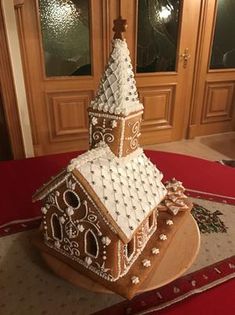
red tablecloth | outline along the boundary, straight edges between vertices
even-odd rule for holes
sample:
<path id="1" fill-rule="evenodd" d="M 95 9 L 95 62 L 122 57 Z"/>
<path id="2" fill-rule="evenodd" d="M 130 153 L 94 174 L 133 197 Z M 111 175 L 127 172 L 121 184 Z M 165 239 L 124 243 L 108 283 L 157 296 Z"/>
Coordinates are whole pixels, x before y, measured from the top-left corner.
<path id="1" fill-rule="evenodd" d="M 62 154 L 12 161 L 0 162 L 0 188 L 1 193 L 0 197 L 0 226 L 14 220 L 29 219 L 40 215 L 39 204 L 32 204 L 32 194 L 44 183 L 68 164 L 69 160 L 78 155 L 78 152 L 72 152 Z M 178 154 L 153 151 L 146 151 L 147 156 L 149 156 L 151 160 L 164 173 L 164 180 L 174 177 L 183 181 L 184 186 L 194 195 L 207 194 L 208 198 L 223 199 L 230 203 L 235 204 L 235 169 L 205 160 Z"/>

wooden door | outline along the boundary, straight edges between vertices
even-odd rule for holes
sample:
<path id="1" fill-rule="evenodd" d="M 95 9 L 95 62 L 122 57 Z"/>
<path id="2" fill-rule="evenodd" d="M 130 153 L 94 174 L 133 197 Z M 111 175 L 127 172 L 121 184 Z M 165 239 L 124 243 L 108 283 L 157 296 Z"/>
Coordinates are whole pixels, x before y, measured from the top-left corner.
<path id="1" fill-rule="evenodd" d="M 203 2 L 204 12 L 200 24 L 200 32 L 199 45 L 197 55 L 196 67 L 194 85 L 194 91 L 192 99 L 192 107 L 190 120 L 189 137 L 200 136 L 215 133 L 227 132 L 235 129 L 235 39 L 234 35 L 235 23 L 234 15 L 235 9 L 235 4 L 234 0 L 205 0 Z"/>
<path id="2" fill-rule="evenodd" d="M 113 19 L 120 15 L 128 21 L 128 29 L 125 35 L 131 54 L 134 67 L 137 71 L 136 76 L 140 99 L 145 106 L 144 119 L 142 126 L 142 144 L 151 144 L 181 139 L 185 136 L 188 124 L 190 99 L 194 66 L 198 25 L 201 7 L 201 0 L 170 1 L 178 6 L 175 11 L 165 6 L 165 1 L 123 0 L 119 1 L 115 0 L 66 1 L 62 2 L 57 0 L 15 0 L 15 6 L 21 45 L 32 131 L 35 154 L 41 155 L 88 148 L 87 108 L 97 88 L 110 48 L 110 40 L 113 35 L 112 31 Z M 64 68 L 58 72 L 53 73 L 52 69 L 57 69 L 53 65 L 58 65 L 58 57 L 53 52 L 49 54 L 45 46 L 45 35 L 42 18 L 42 8 L 39 13 L 39 7 L 43 1 L 48 6 L 59 4 L 78 3 L 89 4 L 89 22 L 86 21 L 89 29 L 90 47 L 90 74 L 82 73 L 70 75 L 64 74 Z M 175 38 L 175 52 L 173 66 L 167 70 L 163 67 L 149 73 L 147 66 L 145 71 L 138 71 L 142 66 L 138 63 L 139 57 L 140 31 L 142 26 L 138 21 L 141 3 L 158 3 L 162 5 L 158 10 L 161 15 L 161 19 L 169 19 L 177 15 L 177 30 Z M 71 8 L 67 7 L 61 11 L 56 7 L 52 14 L 54 19 L 61 21 L 59 33 L 64 31 L 62 16 L 70 13 Z M 77 56 L 65 59 L 70 62 Z M 73 37 L 66 36 L 66 43 Z M 49 23 L 54 31 L 53 20 Z M 158 32 L 157 26 L 154 33 Z"/>
<path id="3" fill-rule="evenodd" d="M 121 5 L 122 14 L 128 21 L 127 38 L 136 70 L 136 77 L 140 99 L 144 105 L 144 120 L 142 124 L 142 144 L 153 144 L 163 142 L 178 140 L 185 137 L 188 124 L 192 84 L 199 18 L 201 13 L 201 1 L 197 0 L 193 1 L 189 0 L 179 1 L 156 1 L 134 0 L 128 1 L 122 0 Z M 172 56 L 167 57 L 168 49 L 172 49 Z"/>
<path id="4" fill-rule="evenodd" d="M 15 8 L 19 31 L 28 97 L 28 101 L 35 154 L 41 155 L 88 148 L 88 137 L 87 108 L 94 95 L 98 85 L 100 76 L 103 70 L 106 56 L 103 52 L 106 48 L 106 24 L 103 20 L 106 12 L 101 0 L 81 1 L 15 0 Z M 81 40 L 79 56 L 76 56 L 76 52 L 73 46 Z M 76 22 L 80 20 L 80 33 L 74 30 Z M 70 41 L 72 48 L 68 48 L 68 52 L 63 50 Z M 85 54 L 85 45 L 89 46 L 89 53 Z M 81 61 L 82 67 L 76 66 Z M 66 23 L 72 23 L 67 28 Z M 45 8 L 50 8 L 44 13 Z"/>

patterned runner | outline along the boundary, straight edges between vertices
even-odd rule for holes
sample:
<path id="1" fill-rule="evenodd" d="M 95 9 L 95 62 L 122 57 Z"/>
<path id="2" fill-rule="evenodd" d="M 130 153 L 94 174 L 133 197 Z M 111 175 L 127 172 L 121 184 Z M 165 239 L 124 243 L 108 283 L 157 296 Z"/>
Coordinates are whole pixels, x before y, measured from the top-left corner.
<path id="1" fill-rule="evenodd" d="M 78 287 L 73 286 L 54 275 L 45 265 L 38 252 L 31 243 L 31 238 L 34 231 L 29 231 L 18 233 L 0 238 L 0 294 L 1 298 L 0 307 L 0 314 L 20 314 L 24 315 L 33 314 L 80 314 L 84 315 L 96 313 L 100 315 L 107 314 L 117 315 L 146 314 L 167 307 L 194 294 L 199 293 L 234 277 L 235 273 L 235 215 L 234 206 L 200 199 L 193 199 L 195 206 L 193 212 L 201 230 L 201 246 L 199 254 L 195 262 L 186 275 L 163 287 L 137 296 L 131 301 L 126 301 L 114 294 L 102 294 L 94 293 Z M 32 224 L 29 222 L 17 224 Z"/>

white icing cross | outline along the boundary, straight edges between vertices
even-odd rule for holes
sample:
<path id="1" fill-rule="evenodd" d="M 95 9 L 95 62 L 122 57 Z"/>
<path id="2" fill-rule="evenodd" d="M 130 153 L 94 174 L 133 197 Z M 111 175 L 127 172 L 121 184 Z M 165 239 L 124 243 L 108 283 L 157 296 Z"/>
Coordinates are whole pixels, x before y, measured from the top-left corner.
<path id="1" fill-rule="evenodd" d="M 152 254 L 156 255 L 160 253 L 160 250 L 157 248 L 152 248 L 151 253 L 152 251 Z"/>
<path id="2" fill-rule="evenodd" d="M 92 261 L 92 259 L 90 257 L 86 256 L 85 258 L 85 262 L 88 266 L 91 265 Z"/>
<path id="3" fill-rule="evenodd" d="M 151 264 L 150 260 L 146 259 L 145 258 L 142 262 L 143 266 L 146 267 L 146 268 L 151 266 Z"/>
<path id="4" fill-rule="evenodd" d="M 48 210 L 47 211 L 46 207 L 42 207 L 41 210 L 42 213 L 45 214 L 46 214 Z"/>
<path id="5" fill-rule="evenodd" d="M 109 237 L 105 236 L 103 236 L 102 239 L 102 243 L 107 246 L 111 243 L 111 241 Z"/>
<path id="6" fill-rule="evenodd" d="M 159 239 L 163 241 L 167 240 L 167 236 L 164 234 L 160 234 Z"/>
<path id="7" fill-rule="evenodd" d="M 140 281 L 138 277 L 137 276 L 133 276 L 131 279 L 132 283 L 134 284 L 138 284 Z"/>

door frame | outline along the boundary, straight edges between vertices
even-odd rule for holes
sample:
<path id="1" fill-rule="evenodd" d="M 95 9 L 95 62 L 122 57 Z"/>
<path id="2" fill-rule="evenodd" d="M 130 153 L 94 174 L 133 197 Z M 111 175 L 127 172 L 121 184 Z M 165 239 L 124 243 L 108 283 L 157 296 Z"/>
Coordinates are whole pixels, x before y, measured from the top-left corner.
<path id="1" fill-rule="evenodd" d="M 197 49 L 195 61 L 195 69 L 193 79 L 193 86 L 191 100 L 190 112 L 188 126 L 187 138 L 191 139 L 200 136 L 210 135 L 217 133 L 230 132 L 235 130 L 235 110 L 231 113 L 235 103 L 234 95 L 234 76 L 235 70 L 234 68 L 222 69 L 210 69 L 210 61 L 215 29 L 217 13 L 217 8 L 218 0 L 201 0 L 201 11 L 198 32 Z M 227 108 L 223 111 L 216 113 L 210 108 L 213 103 L 211 97 L 216 90 L 222 89 L 225 87 L 229 93 L 228 96 Z M 210 99 L 210 106 L 207 105 Z"/>
<path id="2" fill-rule="evenodd" d="M 3 102 L 3 105 L 10 141 L 13 157 L 14 159 L 18 159 L 25 158 L 25 154 L 24 145 L 21 127 L 18 109 L 15 89 L 10 57 L 7 38 L 6 31 L 6 27 L 3 12 L 2 0 L 1 0 L 0 5 L 0 83 Z"/>

